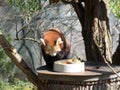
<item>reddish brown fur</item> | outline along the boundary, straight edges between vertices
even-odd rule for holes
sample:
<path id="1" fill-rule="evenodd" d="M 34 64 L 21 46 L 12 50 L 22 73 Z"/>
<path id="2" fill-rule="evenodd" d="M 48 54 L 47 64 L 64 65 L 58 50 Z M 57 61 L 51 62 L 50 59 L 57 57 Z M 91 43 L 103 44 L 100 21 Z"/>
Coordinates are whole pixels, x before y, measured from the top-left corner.
<path id="1" fill-rule="evenodd" d="M 53 46 L 55 41 L 58 40 L 56 39 L 60 37 L 58 33 L 56 32 L 50 31 L 48 31 L 43 34 L 43 38 L 48 45 Z M 51 38 L 51 36 L 52 36 L 52 37 Z"/>
<path id="2" fill-rule="evenodd" d="M 70 46 L 68 42 L 65 38 L 63 34 L 57 29 L 50 29 L 44 33 L 42 39 L 44 39 L 46 45 L 42 45 L 41 47 L 44 59 L 46 62 L 47 67 L 52 68 L 53 66 L 54 61 L 67 58 L 67 54 L 68 55 L 70 50 Z M 61 37 L 63 42 L 60 46 L 61 50 L 62 51 L 58 52 L 56 56 L 52 56 L 46 53 L 47 48 L 46 50 L 47 46 L 49 46 L 53 47 L 54 46 L 56 41 L 59 37 Z"/>

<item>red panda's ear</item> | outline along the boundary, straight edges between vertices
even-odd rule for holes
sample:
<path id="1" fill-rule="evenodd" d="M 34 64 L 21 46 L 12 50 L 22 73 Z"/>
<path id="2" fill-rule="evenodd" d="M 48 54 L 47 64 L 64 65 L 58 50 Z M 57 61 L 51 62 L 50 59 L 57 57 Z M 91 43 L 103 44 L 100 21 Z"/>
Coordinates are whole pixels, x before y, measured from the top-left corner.
<path id="1" fill-rule="evenodd" d="M 62 44 L 63 42 L 61 38 L 59 37 L 56 42 L 56 45 Z"/>
<path id="2" fill-rule="evenodd" d="M 46 45 L 44 39 L 40 38 L 42 39 L 40 39 L 43 45 L 45 46 Z"/>

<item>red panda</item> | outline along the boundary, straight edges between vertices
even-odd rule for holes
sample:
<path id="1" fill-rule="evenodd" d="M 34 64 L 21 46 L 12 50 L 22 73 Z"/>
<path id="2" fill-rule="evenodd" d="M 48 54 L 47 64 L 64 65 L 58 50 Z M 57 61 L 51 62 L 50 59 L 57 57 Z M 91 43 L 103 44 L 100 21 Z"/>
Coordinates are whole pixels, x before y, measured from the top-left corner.
<path id="1" fill-rule="evenodd" d="M 66 59 L 69 53 L 70 49 L 70 45 L 66 39 L 63 33 L 59 30 L 55 28 L 52 28 L 48 30 L 49 31 L 44 32 L 42 37 L 41 38 L 42 46 L 41 44 L 41 49 L 43 56 L 44 59 L 46 63 L 47 68 L 53 68 L 54 61 L 60 60 L 62 59 Z"/>

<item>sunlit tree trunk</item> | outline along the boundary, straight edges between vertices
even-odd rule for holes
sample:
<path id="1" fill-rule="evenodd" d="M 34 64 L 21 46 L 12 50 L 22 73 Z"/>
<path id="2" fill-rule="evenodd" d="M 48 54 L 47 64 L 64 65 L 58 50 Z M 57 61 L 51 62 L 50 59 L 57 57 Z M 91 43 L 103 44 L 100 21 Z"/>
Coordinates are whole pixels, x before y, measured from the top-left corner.
<path id="1" fill-rule="evenodd" d="M 107 7 L 108 2 L 107 1 L 109 0 L 61 0 L 66 3 L 67 2 L 71 4 L 74 8 L 78 16 L 80 23 L 81 21 L 82 29 L 82 33 L 85 45 L 86 56 L 88 61 L 98 61 L 96 62 L 101 61 L 99 62 L 106 60 L 110 62 L 112 62 L 112 46 L 111 41 L 112 43 L 111 39 L 109 27 L 108 11 L 108 5 Z"/>

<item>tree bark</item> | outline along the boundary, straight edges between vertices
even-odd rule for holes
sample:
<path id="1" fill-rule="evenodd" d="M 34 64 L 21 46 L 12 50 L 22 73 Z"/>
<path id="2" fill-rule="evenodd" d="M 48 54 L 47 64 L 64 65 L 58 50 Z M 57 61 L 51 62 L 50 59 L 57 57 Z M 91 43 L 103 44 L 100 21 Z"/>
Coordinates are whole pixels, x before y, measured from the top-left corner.
<path id="1" fill-rule="evenodd" d="M 25 62 L 22 57 L 18 54 L 16 49 L 7 41 L 1 32 L 0 33 L 0 44 L 4 50 L 7 55 L 11 58 L 12 62 L 14 62 L 14 64 L 26 74 L 28 78 L 34 85 L 39 86 L 39 81 L 38 77 L 31 69 Z"/>
<path id="2" fill-rule="evenodd" d="M 107 10 L 107 3 L 109 2 L 105 2 L 108 0 L 85 0 L 85 3 L 84 1 L 85 6 L 81 8 L 81 4 L 82 5 L 80 1 L 76 3 L 72 4 L 77 14 L 82 26 L 82 33 L 85 45 L 85 49 L 86 53 L 87 61 L 95 61 L 99 62 L 99 61 L 101 62 L 102 61 L 103 63 L 104 59 L 105 59 L 110 62 L 112 62 L 112 49 L 111 38 L 109 30 L 109 22 Z"/>
<path id="3" fill-rule="evenodd" d="M 120 65 L 120 33 L 119 35 L 119 43 L 117 48 L 114 54 L 113 55 L 113 64 Z"/>

